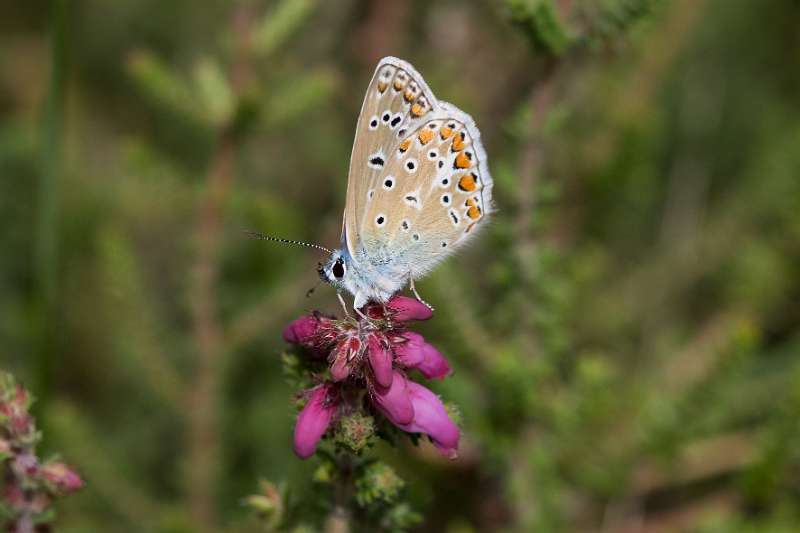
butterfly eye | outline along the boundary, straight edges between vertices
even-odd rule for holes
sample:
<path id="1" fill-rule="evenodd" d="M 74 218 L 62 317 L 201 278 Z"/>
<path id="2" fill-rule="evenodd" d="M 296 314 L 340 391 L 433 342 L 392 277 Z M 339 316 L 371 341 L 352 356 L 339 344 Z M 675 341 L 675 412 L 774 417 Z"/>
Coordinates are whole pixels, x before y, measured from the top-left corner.
<path id="1" fill-rule="evenodd" d="M 333 275 L 336 279 L 340 279 L 344 277 L 345 273 L 345 268 L 344 264 L 340 259 L 335 262 L 332 268 Z"/>

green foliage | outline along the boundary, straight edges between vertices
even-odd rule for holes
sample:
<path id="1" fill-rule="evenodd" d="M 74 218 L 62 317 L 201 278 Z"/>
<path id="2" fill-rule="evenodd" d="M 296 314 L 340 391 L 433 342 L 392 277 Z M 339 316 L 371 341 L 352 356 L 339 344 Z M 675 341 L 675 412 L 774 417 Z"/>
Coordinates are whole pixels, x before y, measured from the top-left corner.
<path id="1" fill-rule="evenodd" d="M 356 490 L 355 497 L 357 503 L 364 508 L 368 508 L 377 503 L 389 504 L 394 503 L 404 486 L 404 482 L 400 479 L 392 468 L 380 462 L 376 462 L 368 465 L 364 468 L 360 477 L 356 480 L 355 485 Z"/>
<path id="2" fill-rule="evenodd" d="M 534 50 L 556 55 L 563 53 L 570 43 L 571 38 L 567 30 L 560 21 L 552 0 L 508 0 L 507 4 L 511 21 L 520 28 L 531 44 Z"/>
<path id="3" fill-rule="evenodd" d="M 800 261 L 800 125 L 797 27 L 800 11 L 794 0 L 510 0 L 497 4 L 426 5 L 300 1 L 174 2 L 94 0 L 80 6 L 5 3 L 1 8 L 0 89 L 0 361 L 33 390 L 46 450 L 61 450 L 89 482 L 58 508 L 58 530 L 92 532 L 318 531 L 339 517 L 336 496 L 344 494 L 353 530 L 488 531 L 686 530 L 716 532 L 793 531 L 800 518 L 798 481 Z M 379 52 L 411 60 L 438 96 L 475 116 L 489 155 L 498 212 L 478 240 L 417 284 L 422 296 L 438 309 L 421 333 L 451 360 L 455 376 L 431 387 L 459 408 L 465 446 L 454 463 L 396 437 L 397 454 L 368 435 L 397 436 L 378 416 L 349 419 L 330 438 L 321 458 L 302 463 L 291 454 L 294 391 L 311 387 L 305 359 L 285 353 L 280 331 L 289 320 L 311 309 L 339 312 L 335 295 L 323 285 L 308 299 L 319 257 L 310 251 L 246 240 L 242 227 L 333 246 L 338 243 L 348 161 L 360 100 Z M 341 463 L 343 450 L 363 452 L 350 465 Z"/>

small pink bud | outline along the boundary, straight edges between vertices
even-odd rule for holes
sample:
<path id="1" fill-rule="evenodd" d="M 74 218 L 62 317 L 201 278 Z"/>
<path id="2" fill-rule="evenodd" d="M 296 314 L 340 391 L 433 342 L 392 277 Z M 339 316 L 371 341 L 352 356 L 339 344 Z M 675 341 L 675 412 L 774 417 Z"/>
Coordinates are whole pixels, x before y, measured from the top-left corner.
<path id="1" fill-rule="evenodd" d="M 26 504 L 26 496 L 22 487 L 14 483 L 4 483 L 3 492 L 3 502 L 9 506 L 16 509 L 20 508 Z"/>
<path id="2" fill-rule="evenodd" d="M 390 351 L 386 348 L 381 340 L 375 335 L 370 335 L 368 342 L 368 350 L 370 363 L 376 383 L 382 388 L 387 388 L 391 386 L 393 378 L 392 361 L 392 356 Z"/>
<path id="3" fill-rule="evenodd" d="M 44 464 L 40 471 L 41 475 L 47 480 L 52 483 L 61 490 L 67 492 L 72 492 L 80 489 L 83 485 L 83 481 L 77 473 L 65 464 L 61 462 L 55 461 Z"/>
<path id="4" fill-rule="evenodd" d="M 320 323 L 319 318 L 312 316 L 303 316 L 288 324 L 283 332 L 283 337 L 286 342 L 297 344 L 307 344 L 314 335 L 319 327 Z"/>
<path id="5" fill-rule="evenodd" d="M 399 295 L 391 298 L 387 303 L 386 306 L 394 312 L 393 318 L 398 321 L 419 320 L 426 320 L 431 318 L 433 313 L 431 308 L 415 299 Z"/>
<path id="6" fill-rule="evenodd" d="M 348 352 L 346 345 L 348 341 L 344 341 L 341 346 L 336 349 L 336 356 L 330 368 L 332 379 L 337 382 L 344 380 L 349 376 L 350 370 L 348 363 Z"/>
<path id="7" fill-rule="evenodd" d="M 399 363 L 408 368 L 417 368 L 427 379 L 442 379 L 451 373 L 451 368 L 446 358 L 435 348 L 424 340 L 422 336 L 414 332 L 404 332 L 401 338 L 406 340 L 395 345 L 395 352 Z"/>
<path id="8" fill-rule="evenodd" d="M 337 401 L 331 398 L 331 385 L 324 384 L 313 389 L 308 402 L 298 415 L 294 433 L 294 450 L 298 457 L 305 459 L 314 454 L 318 442 L 327 430 L 338 407 Z"/>

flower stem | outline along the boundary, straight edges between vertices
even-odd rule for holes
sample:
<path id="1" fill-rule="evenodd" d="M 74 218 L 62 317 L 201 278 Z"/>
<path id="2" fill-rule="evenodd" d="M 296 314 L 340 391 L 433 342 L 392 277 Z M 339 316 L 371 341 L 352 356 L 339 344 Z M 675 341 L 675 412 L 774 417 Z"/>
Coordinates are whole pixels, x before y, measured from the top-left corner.
<path id="1" fill-rule="evenodd" d="M 334 508 L 327 518 L 325 524 L 325 533 L 349 533 L 350 529 L 351 516 L 349 506 L 352 500 L 353 484 L 353 465 L 352 458 L 348 453 L 337 454 L 336 461 L 337 471 L 336 482 L 334 486 Z"/>

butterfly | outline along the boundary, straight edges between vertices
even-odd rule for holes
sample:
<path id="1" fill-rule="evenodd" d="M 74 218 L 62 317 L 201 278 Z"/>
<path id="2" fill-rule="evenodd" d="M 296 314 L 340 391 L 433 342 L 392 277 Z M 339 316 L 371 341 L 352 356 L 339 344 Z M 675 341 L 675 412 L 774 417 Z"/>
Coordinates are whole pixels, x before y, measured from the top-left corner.
<path id="1" fill-rule="evenodd" d="M 343 304 L 340 292 L 347 291 L 354 296 L 353 308 L 357 311 L 370 301 L 384 303 L 408 283 L 421 302 L 413 283 L 470 240 L 485 223 L 492 210 L 492 180 L 478 130 L 472 118 L 452 104 L 438 100 L 420 74 L 406 61 L 393 57 L 386 57 L 379 61 L 366 92 L 358 120 L 351 156 L 340 248 L 332 251 L 317 245 L 312 246 L 331 252 L 318 270 L 321 279 L 335 288 Z"/>

